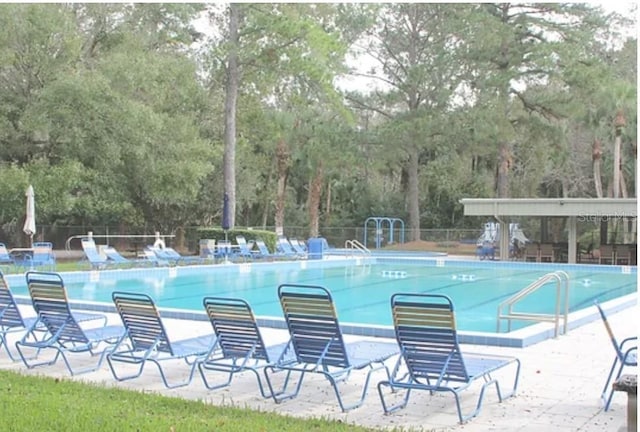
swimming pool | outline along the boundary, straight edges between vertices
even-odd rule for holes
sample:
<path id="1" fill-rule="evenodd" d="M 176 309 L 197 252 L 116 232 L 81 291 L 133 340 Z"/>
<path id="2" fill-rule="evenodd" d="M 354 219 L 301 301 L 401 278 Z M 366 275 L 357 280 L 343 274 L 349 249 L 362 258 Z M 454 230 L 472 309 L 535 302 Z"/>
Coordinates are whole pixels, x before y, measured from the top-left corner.
<path id="1" fill-rule="evenodd" d="M 67 273 L 63 274 L 70 299 L 111 304 L 111 293 L 117 290 L 149 293 L 156 300 L 160 308 L 180 310 L 184 313 L 202 314 L 202 297 L 209 296 L 238 297 L 247 300 L 259 317 L 270 317 L 261 324 L 282 326 L 276 323 L 282 315 L 277 296 L 277 285 L 284 283 L 320 285 L 329 289 L 334 298 L 341 323 L 353 323 L 352 332 L 367 334 L 367 329 L 389 329 L 392 323 L 389 301 L 391 294 L 398 292 L 419 292 L 447 294 L 454 300 L 459 331 L 474 334 L 491 334 L 496 332 L 496 314 L 498 304 L 550 271 L 561 269 L 568 273 L 571 280 L 570 311 L 574 312 L 593 305 L 594 299 L 603 302 L 637 292 L 637 272 L 635 267 L 568 265 L 544 265 L 528 263 L 492 263 L 473 261 L 453 261 L 441 259 L 409 259 L 405 258 L 384 258 L 332 260 L 204 266 Z M 530 296 L 516 308 L 521 312 L 552 313 L 554 309 L 555 284 L 549 284 Z M 12 281 L 12 289 L 16 295 L 27 295 L 26 286 Z M 512 329 L 516 330 L 531 326 L 532 322 L 514 322 Z"/>

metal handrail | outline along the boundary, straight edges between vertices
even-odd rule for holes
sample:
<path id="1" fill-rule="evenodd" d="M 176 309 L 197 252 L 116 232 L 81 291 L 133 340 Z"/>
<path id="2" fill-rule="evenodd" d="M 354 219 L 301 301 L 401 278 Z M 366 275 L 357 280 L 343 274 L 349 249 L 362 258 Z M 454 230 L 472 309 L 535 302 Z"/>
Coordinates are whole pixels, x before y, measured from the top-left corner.
<path id="1" fill-rule="evenodd" d="M 560 316 L 563 320 L 563 327 L 562 334 L 566 334 L 568 330 L 569 298 L 570 282 L 569 275 L 565 272 L 561 270 L 546 274 L 508 299 L 499 304 L 497 314 L 497 332 L 501 331 L 501 320 L 507 320 L 507 331 L 511 331 L 511 322 L 514 320 L 525 320 L 543 322 L 553 322 L 555 326 L 554 337 L 557 337 L 560 333 Z M 513 308 L 515 304 L 548 283 L 556 281 L 556 305 L 554 314 L 525 313 L 521 312 L 514 312 Z M 507 314 L 503 314 L 503 309 L 506 305 L 508 308 Z M 564 286 L 564 301 L 562 301 L 562 289 Z M 564 304 L 564 310 L 561 309 Z"/>
<path id="2" fill-rule="evenodd" d="M 100 235 L 95 234 L 91 234 L 75 235 L 68 238 L 65 243 L 65 250 L 69 251 L 71 241 L 75 239 L 80 239 L 88 237 L 97 238 L 108 238 L 106 239 L 115 238 L 150 238 L 159 239 L 174 238 L 175 236 L 174 234 L 168 235 L 161 235 L 157 233 L 153 234 L 133 235 L 110 235 L 112 234 Z"/>
<path id="3" fill-rule="evenodd" d="M 346 249 L 357 250 L 362 253 L 365 254 L 371 254 L 371 251 L 367 248 L 361 243 L 357 240 L 353 239 L 355 240 L 346 240 L 345 243 L 345 247 Z"/>

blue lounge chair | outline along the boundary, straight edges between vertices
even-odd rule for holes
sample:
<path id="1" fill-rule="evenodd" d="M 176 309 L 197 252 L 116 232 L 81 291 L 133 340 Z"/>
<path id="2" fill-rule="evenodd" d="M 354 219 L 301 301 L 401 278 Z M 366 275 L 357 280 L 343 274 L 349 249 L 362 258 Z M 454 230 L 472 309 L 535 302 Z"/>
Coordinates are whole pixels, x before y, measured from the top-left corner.
<path id="1" fill-rule="evenodd" d="M 383 408 L 386 414 L 393 412 L 406 406 L 412 390 L 426 390 L 430 392 L 449 392 L 454 395 L 460 424 L 475 416 L 480 412 L 486 387 L 495 385 L 500 401 L 514 395 L 518 384 L 520 368 L 520 361 L 516 358 L 484 354 L 462 353 L 458 341 L 453 303 L 448 296 L 433 294 L 398 294 L 391 296 L 391 304 L 396 337 L 400 350 L 400 356 L 389 380 L 378 383 L 378 389 Z M 467 415 L 462 415 L 459 394 L 477 380 L 483 380 L 482 388 L 475 410 Z M 512 388 L 507 394 L 502 394 L 498 380 L 491 376 L 496 371 L 509 365 L 515 365 L 515 376 Z M 400 389 L 407 390 L 403 400 L 395 406 L 388 406 L 383 391 L 383 387 L 390 387 L 394 392 Z"/>
<path id="2" fill-rule="evenodd" d="M 596 302 L 597 307 L 609 337 L 614 347 L 615 353 L 615 357 L 601 394 L 601 397 L 605 405 L 603 410 L 608 411 L 610 407 L 614 391 L 613 384 L 621 375 L 625 367 L 637 367 L 637 336 L 626 338 L 619 344 L 614 335 L 605 313 L 601 306 Z"/>
<path id="3" fill-rule="evenodd" d="M 290 243 L 295 252 L 302 258 L 307 258 L 308 251 L 305 243 L 302 241 L 295 238 L 291 238 Z"/>
<path id="4" fill-rule="evenodd" d="M 265 243 L 262 239 L 255 239 L 255 244 L 258 249 L 258 253 L 256 256 L 260 258 L 267 259 L 273 259 L 275 258 L 274 254 L 271 253 Z"/>
<path id="5" fill-rule="evenodd" d="M 98 251 L 95 243 L 92 238 L 82 238 L 81 241 L 82 247 L 86 257 L 92 269 L 104 269 L 108 264 L 108 259 L 101 256 Z"/>
<path id="6" fill-rule="evenodd" d="M 201 239 L 199 243 L 199 257 L 204 260 L 211 260 L 215 258 L 216 247 L 215 246 L 215 239 Z"/>
<path id="7" fill-rule="evenodd" d="M 0 243 L 0 265 L 10 265 L 8 266 L 15 265 L 15 264 L 14 260 L 9 253 L 4 243 Z"/>
<path id="8" fill-rule="evenodd" d="M 143 251 L 147 264 L 158 267 L 163 266 L 168 266 L 171 264 L 168 259 L 163 258 L 159 258 L 155 251 L 156 248 L 152 246 L 147 246 Z"/>
<path id="9" fill-rule="evenodd" d="M 266 392 L 259 371 L 266 366 L 274 364 L 276 359 L 282 354 L 288 344 L 282 344 L 267 346 L 264 342 L 249 304 L 243 300 L 239 299 L 212 297 L 207 297 L 202 301 L 216 336 L 216 342 L 210 354 L 198 363 L 199 370 L 205 386 L 211 390 L 229 386 L 235 374 L 245 371 L 250 371 L 255 374 L 261 394 L 265 399 L 272 396 Z M 207 379 L 207 371 L 223 372 L 228 374 L 226 381 L 214 384 Z"/>
<path id="10" fill-rule="evenodd" d="M 174 249 L 170 247 L 163 247 L 165 248 L 151 247 L 148 248 L 155 253 L 159 260 L 163 260 L 169 262 L 170 264 L 177 265 L 200 264 L 204 261 L 202 258 L 194 256 L 184 256 L 179 253 Z"/>
<path id="11" fill-rule="evenodd" d="M 224 261 L 234 261 L 238 255 L 237 250 L 235 250 L 231 242 L 227 240 L 221 240 L 216 243 L 216 246 L 214 254 L 214 258 Z"/>
<path id="12" fill-rule="evenodd" d="M 16 361 L 20 358 L 14 356 L 9 347 L 7 339 L 7 335 L 11 334 L 24 333 L 36 322 L 37 317 L 23 317 L 3 273 L 0 270 L 0 347 L 4 347 L 8 355 L 12 361 Z M 106 324 L 106 316 L 99 314 L 95 314 L 72 312 L 75 319 L 80 322 L 99 320 L 101 325 Z M 40 331 L 47 329 L 42 325 L 39 329 L 33 329 Z M 37 337 L 33 331 L 30 336 Z"/>
<path id="13" fill-rule="evenodd" d="M 62 279 L 57 273 L 31 272 L 26 273 L 28 287 L 34 308 L 38 315 L 36 320 L 28 329 L 24 337 L 16 342 L 16 347 L 23 363 L 29 368 L 57 363 L 59 356 L 63 358 L 65 364 L 71 375 L 75 375 L 97 370 L 101 365 L 106 355 L 124 333 L 124 327 L 117 325 L 105 326 L 106 318 L 101 326 L 89 328 L 82 327 L 75 315 L 70 309 L 64 284 Z M 93 365 L 79 369 L 73 369 L 66 355 L 89 352 L 92 356 L 99 355 L 98 361 Z M 52 360 L 33 362 L 28 361 L 33 358 L 25 355 L 25 348 L 32 349 L 39 353 L 48 350 L 55 350 L 55 356 Z M 41 338 L 35 339 L 31 336 L 42 327 L 48 332 Z M 98 351 L 100 345 L 106 345 L 102 349 Z"/>
<path id="14" fill-rule="evenodd" d="M 246 260 L 252 260 L 261 256 L 252 251 L 253 242 L 250 246 L 247 242 L 244 236 L 238 235 L 236 238 L 236 242 L 238 246 L 239 250 L 237 254 L 240 257 Z"/>
<path id="15" fill-rule="evenodd" d="M 54 270 L 56 263 L 55 255 L 53 251 L 53 244 L 50 242 L 33 242 L 33 254 L 31 260 L 31 268 L 38 268 L 43 267 L 50 270 Z"/>
<path id="16" fill-rule="evenodd" d="M 103 252 L 109 261 L 109 266 L 122 267 L 133 267 L 137 265 L 150 265 L 149 261 L 146 259 L 129 259 L 121 255 L 114 247 L 110 246 L 103 246 Z"/>
<path id="17" fill-rule="evenodd" d="M 293 259 L 297 259 L 302 257 L 295 251 L 287 238 L 279 235 L 277 243 L 277 250 L 279 255 L 286 258 Z"/>
<path id="18" fill-rule="evenodd" d="M 188 385 L 192 381 L 196 366 L 197 358 L 209 354 L 215 341 L 214 334 L 175 341 L 171 341 L 166 331 L 158 310 L 152 299 L 144 294 L 121 292 L 113 292 L 112 297 L 118 312 L 126 329 L 124 336 L 119 340 L 116 347 L 107 357 L 108 364 L 115 379 L 121 381 L 137 378 L 143 373 L 144 367 L 148 362 L 154 363 L 157 367 L 166 388 L 175 388 Z M 169 383 L 164 369 L 161 364 L 170 360 L 184 360 L 189 366 L 189 373 L 187 378 L 179 382 Z M 126 375 L 118 374 L 115 367 L 116 363 L 134 364 L 138 366 L 137 372 Z"/>
<path id="19" fill-rule="evenodd" d="M 343 412 L 360 406 L 364 401 L 372 373 L 383 368 L 388 378 L 389 372 L 383 361 L 398 353 L 397 343 L 379 342 L 362 342 L 346 343 L 343 338 L 332 298 L 328 290 L 319 286 L 282 284 L 278 288 L 278 294 L 290 336 L 288 348 L 275 363 L 264 368 L 264 372 L 274 401 L 278 403 L 297 396 L 307 373 L 321 374 L 330 382 Z M 338 388 L 338 383 L 345 381 L 353 371 L 367 369 L 368 370 L 359 400 L 346 405 Z M 286 371 L 284 383 L 279 391 L 274 391 L 272 380 L 275 371 Z M 300 374 L 294 390 L 288 393 L 288 386 L 293 382 L 292 375 Z"/>

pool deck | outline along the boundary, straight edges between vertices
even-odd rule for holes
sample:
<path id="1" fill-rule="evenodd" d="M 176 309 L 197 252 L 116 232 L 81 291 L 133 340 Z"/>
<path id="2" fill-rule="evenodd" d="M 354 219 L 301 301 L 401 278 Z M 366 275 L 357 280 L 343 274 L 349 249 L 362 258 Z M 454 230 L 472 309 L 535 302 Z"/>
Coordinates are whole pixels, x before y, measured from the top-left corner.
<path id="1" fill-rule="evenodd" d="M 202 401 L 214 405 L 226 405 L 274 412 L 289 416 L 327 418 L 380 430 L 427 431 L 476 431 L 563 432 L 576 431 L 593 432 L 626 430 L 626 394 L 615 393 L 610 411 L 604 413 L 599 395 L 614 356 L 613 348 L 601 321 L 596 321 L 572 330 L 568 334 L 523 348 L 492 347 L 464 345 L 463 350 L 516 356 L 522 361 L 522 368 L 517 395 L 499 403 L 495 392 L 489 387 L 481 413 L 463 425 L 458 424 L 454 400 L 450 394 L 438 394 L 431 396 L 426 392 L 413 392 L 408 407 L 392 415 L 384 415 L 375 386 L 385 375 L 381 372 L 375 372 L 364 406 L 343 414 L 328 383 L 320 377 L 310 376 L 306 379 L 300 395 L 295 399 L 278 404 L 260 397 L 253 374 L 247 373 L 237 376 L 230 387 L 213 391 L 206 390 L 197 374 L 188 387 L 172 390 L 163 389 L 157 370 L 151 364 L 139 379 L 122 383 L 115 382 L 106 363 L 98 371 L 76 377 L 70 377 L 60 360 L 55 366 L 27 370 L 21 363 L 12 363 L 4 352 L 0 350 L 0 368 L 28 374 L 44 375 L 150 392 Z M 618 340 L 638 334 L 637 306 L 609 315 L 609 321 Z M 211 328 L 208 322 L 167 319 L 165 323 L 173 339 L 209 333 Z M 356 398 L 365 373 L 355 372 L 342 389 L 347 397 Z M 462 398 L 463 410 L 473 409 L 480 387 L 477 383 L 464 392 Z M 285 342 L 288 334 L 282 330 L 263 328 L 263 336 L 268 343 Z M 168 371 L 180 374 L 185 370 L 183 362 L 176 362 Z M 83 364 L 84 356 L 72 356 L 75 365 Z M 108 314 L 110 323 L 120 323 L 116 315 Z M 362 339 L 352 335 L 346 335 L 347 340 Z M 505 379 L 504 387 L 511 383 Z"/>

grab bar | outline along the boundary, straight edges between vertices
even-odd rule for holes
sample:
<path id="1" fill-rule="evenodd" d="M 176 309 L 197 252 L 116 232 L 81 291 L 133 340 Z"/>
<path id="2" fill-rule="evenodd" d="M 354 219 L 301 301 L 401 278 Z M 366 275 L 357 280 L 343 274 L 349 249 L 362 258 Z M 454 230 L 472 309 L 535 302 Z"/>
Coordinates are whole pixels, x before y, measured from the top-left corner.
<path id="1" fill-rule="evenodd" d="M 554 338 L 560 334 L 560 317 L 562 317 L 563 323 L 562 334 L 566 334 L 568 330 L 569 298 L 570 284 L 570 276 L 565 272 L 561 270 L 546 274 L 535 281 L 499 305 L 497 313 L 497 332 L 499 333 L 501 329 L 501 320 L 507 320 L 507 331 L 511 331 L 511 324 L 513 320 L 525 320 L 543 322 L 554 322 Z M 553 281 L 556 282 L 555 314 L 513 312 L 514 305 L 540 288 Z M 503 307 L 508 307 L 507 313 L 503 313 Z M 564 300 L 562 297 L 564 287 Z M 565 310 L 561 310 L 563 305 Z"/>
<path id="2" fill-rule="evenodd" d="M 345 243 L 345 248 L 347 249 L 356 250 L 362 253 L 368 255 L 372 252 L 361 243 L 357 240 L 353 239 L 355 240 L 346 240 Z"/>

